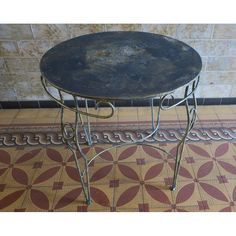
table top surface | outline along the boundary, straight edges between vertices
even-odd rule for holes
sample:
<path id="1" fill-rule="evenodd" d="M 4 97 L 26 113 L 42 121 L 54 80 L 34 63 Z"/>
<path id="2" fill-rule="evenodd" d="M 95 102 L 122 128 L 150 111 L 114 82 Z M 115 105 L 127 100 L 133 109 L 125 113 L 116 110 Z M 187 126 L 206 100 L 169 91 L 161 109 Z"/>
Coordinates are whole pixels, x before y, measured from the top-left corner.
<path id="1" fill-rule="evenodd" d="M 202 66 L 202 62 L 200 56 L 193 48 L 182 42 L 172 38 L 161 35 L 141 32 L 106 32 L 84 35 L 63 42 L 57 45 L 45 53 L 40 62 L 40 69 L 43 77 L 53 85 L 58 88 L 68 93 L 87 98 L 114 100 L 119 99 L 124 100 L 128 99 L 151 98 L 156 96 L 176 89 L 192 81 L 200 73 Z"/>

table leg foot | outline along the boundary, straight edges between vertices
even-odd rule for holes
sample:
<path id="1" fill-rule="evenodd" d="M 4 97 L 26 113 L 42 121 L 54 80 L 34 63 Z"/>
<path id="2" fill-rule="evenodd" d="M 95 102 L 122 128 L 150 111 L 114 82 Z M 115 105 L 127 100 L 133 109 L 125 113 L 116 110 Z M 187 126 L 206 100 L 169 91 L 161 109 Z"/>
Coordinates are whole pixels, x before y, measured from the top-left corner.
<path id="1" fill-rule="evenodd" d="M 87 199 L 86 202 L 87 205 L 90 205 L 92 203 L 92 199 Z"/>
<path id="2" fill-rule="evenodd" d="M 176 184 L 175 184 L 171 186 L 170 189 L 172 191 L 176 191 Z"/>

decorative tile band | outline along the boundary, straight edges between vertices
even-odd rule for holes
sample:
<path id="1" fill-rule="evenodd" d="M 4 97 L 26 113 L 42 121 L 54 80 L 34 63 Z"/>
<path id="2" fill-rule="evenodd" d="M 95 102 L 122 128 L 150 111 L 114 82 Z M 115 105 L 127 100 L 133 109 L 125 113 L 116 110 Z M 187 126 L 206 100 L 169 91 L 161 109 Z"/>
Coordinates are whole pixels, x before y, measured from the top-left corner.
<path id="1" fill-rule="evenodd" d="M 58 124 L 54 125 L 47 124 L 41 125 L 42 124 L 32 125 L 17 125 L 10 127 L 4 126 L 0 126 L 0 146 L 23 146 L 28 145 L 32 146 L 43 145 L 62 145 L 62 137 L 60 131 L 60 127 Z M 132 128 L 129 122 L 124 123 L 119 125 L 119 130 L 112 128 L 112 123 L 106 124 L 106 130 L 103 125 L 94 130 L 92 125 L 92 135 L 94 143 L 103 144 L 114 144 L 131 141 L 136 141 L 147 135 L 150 131 L 146 123 L 144 123 L 138 128 L 137 124 L 133 123 Z M 203 142 L 213 141 L 236 140 L 236 123 L 231 121 L 225 121 L 224 126 L 219 123 L 212 121 L 205 122 L 204 125 L 198 125 L 193 129 L 188 137 L 188 141 L 193 142 L 205 141 Z M 166 122 L 156 135 L 147 140 L 148 143 L 157 142 L 161 144 L 176 142 L 180 140 L 184 132 L 184 129 L 180 128 L 177 123 L 170 123 Z M 83 133 L 79 136 L 80 141 L 85 141 L 85 137 Z"/>

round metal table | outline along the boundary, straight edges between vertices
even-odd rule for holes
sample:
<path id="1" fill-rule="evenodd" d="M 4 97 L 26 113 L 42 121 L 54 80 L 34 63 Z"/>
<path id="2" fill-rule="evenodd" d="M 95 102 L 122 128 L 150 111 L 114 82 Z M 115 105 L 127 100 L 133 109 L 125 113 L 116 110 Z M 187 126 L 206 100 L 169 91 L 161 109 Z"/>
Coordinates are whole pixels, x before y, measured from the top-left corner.
<path id="1" fill-rule="evenodd" d="M 176 190 L 176 182 L 185 141 L 195 122 L 197 104 L 195 94 L 199 81 L 199 76 L 202 66 L 202 62 L 200 56 L 193 48 L 182 42 L 166 36 L 150 33 L 132 32 L 104 32 L 85 35 L 68 40 L 61 43 L 52 48 L 44 54 L 40 62 L 41 78 L 42 84 L 48 95 L 61 105 L 61 126 L 64 144 L 67 144 L 73 153 L 76 164 L 87 203 L 91 203 L 89 176 L 89 166 L 93 160 L 106 151 L 110 150 L 111 148 L 134 144 L 143 145 L 152 145 L 145 142 L 149 137 L 157 134 L 160 123 L 160 111 L 170 109 L 182 103 L 185 103 L 187 122 L 185 131 L 177 147 L 177 152 L 175 158 L 175 166 L 173 182 L 170 190 Z M 152 131 L 146 137 L 134 142 L 130 142 L 114 145 L 90 158 L 82 151 L 80 142 L 78 136 L 81 126 L 86 138 L 86 143 L 90 146 L 94 144 L 91 134 L 89 117 L 95 117 L 103 119 L 111 117 L 114 113 L 115 108 L 111 101 L 120 100 L 133 100 L 136 99 L 151 99 Z M 107 104 L 112 111 L 107 115 L 98 115 L 89 112 L 88 105 L 88 99 L 94 99 L 98 108 L 101 103 Z M 170 106 L 164 106 L 164 101 L 173 96 L 173 92 L 184 85 L 185 89 L 182 100 Z M 75 112 L 75 123 L 71 123 L 65 122 L 64 115 L 64 109 L 68 109 Z M 65 92 L 73 97 L 74 107 L 70 107 L 65 104 L 64 96 Z M 153 98 L 159 97 L 158 113 L 154 115 L 153 104 Z M 82 110 L 78 104 L 78 98 L 85 98 L 86 109 Z M 58 96 L 51 93 L 50 87 L 56 88 Z M 193 98 L 193 104 L 191 108 L 189 105 L 189 97 Z M 77 151 L 82 155 L 82 159 L 77 159 Z M 159 147 L 153 146 L 155 148 L 167 153 L 165 150 Z M 84 161 L 83 165 L 79 162 Z"/>

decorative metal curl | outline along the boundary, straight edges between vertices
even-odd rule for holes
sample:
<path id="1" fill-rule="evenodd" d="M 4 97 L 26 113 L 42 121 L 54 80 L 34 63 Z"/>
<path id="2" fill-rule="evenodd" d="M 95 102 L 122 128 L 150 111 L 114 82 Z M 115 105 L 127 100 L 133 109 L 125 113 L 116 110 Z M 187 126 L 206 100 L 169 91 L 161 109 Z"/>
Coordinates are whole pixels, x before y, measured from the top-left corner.
<path id="1" fill-rule="evenodd" d="M 68 122 L 64 122 L 66 123 L 62 124 L 62 129 L 63 139 L 66 140 L 70 140 L 74 138 L 73 133 L 74 133 L 74 129 L 72 124 Z"/>
<path id="2" fill-rule="evenodd" d="M 99 115 L 86 112 L 79 110 L 77 110 L 74 108 L 66 106 L 62 101 L 55 97 L 49 92 L 47 86 L 46 81 L 41 75 L 41 81 L 44 88 L 49 97 L 50 97 L 60 105 L 65 108 L 74 112 L 78 112 L 82 115 L 88 116 L 96 118 L 105 119 L 107 119 L 113 116 L 114 115 L 114 111 L 115 109 L 112 103 L 107 101 L 100 101 L 97 103 L 104 103 L 108 105 L 111 109 L 111 110 L 110 114 L 106 115 Z M 49 82 L 47 80 L 47 83 L 54 87 L 56 86 L 54 85 L 53 85 Z M 62 92 L 60 91 L 64 92 L 64 91 L 58 88 L 57 87 L 58 91 Z"/>
<path id="3" fill-rule="evenodd" d="M 61 125 L 63 140 L 68 146 L 72 152 L 74 158 L 81 182 L 83 191 L 86 199 L 87 205 L 91 203 L 90 187 L 89 174 L 89 166 L 93 160 L 105 152 L 110 150 L 113 148 L 120 147 L 128 145 L 147 145 L 162 151 L 167 154 L 173 157 L 170 153 L 159 147 L 144 143 L 149 138 L 156 134 L 160 126 L 160 114 L 161 110 L 167 110 L 172 108 L 184 102 L 185 102 L 186 111 L 187 115 L 187 125 L 184 133 L 180 141 L 177 146 L 177 151 L 175 159 L 175 165 L 173 183 L 171 187 L 172 191 L 176 188 L 176 184 L 177 176 L 179 171 L 181 158 L 186 138 L 193 127 L 194 123 L 196 119 L 196 111 L 197 105 L 195 95 L 194 93 L 198 85 L 199 81 L 199 75 L 193 82 L 186 85 L 184 99 L 170 106 L 163 106 L 164 100 L 170 96 L 174 99 L 172 92 L 166 94 L 160 97 L 160 102 L 158 108 L 156 120 L 156 125 L 154 121 L 153 103 L 153 99 L 151 102 L 152 130 L 147 136 L 141 136 L 139 140 L 125 142 L 121 144 L 117 144 L 113 146 L 101 151 L 89 159 L 83 151 L 81 147 L 81 143 L 79 141 L 79 127 L 83 128 L 86 138 L 87 143 L 92 146 L 92 140 L 90 130 L 90 123 L 88 117 L 92 117 L 104 119 L 112 117 L 115 109 L 112 103 L 108 101 L 101 100 L 96 102 L 95 109 L 98 109 L 100 104 L 107 104 L 111 109 L 111 114 L 104 116 L 88 113 L 88 107 L 87 100 L 85 100 L 86 106 L 86 112 L 80 110 L 78 104 L 77 95 L 70 94 L 74 97 L 74 103 L 75 107 L 73 108 L 66 106 L 61 92 L 64 91 L 58 88 L 57 89 L 59 93 L 60 99 L 58 99 L 51 94 L 47 88 L 46 81 L 42 76 L 41 78 L 43 86 L 48 95 L 59 104 L 61 105 Z M 64 122 L 64 109 L 72 110 L 75 114 L 75 126 L 68 122 Z M 194 103 L 192 108 L 189 108 L 188 99 L 191 95 L 194 99 Z M 79 161 L 84 161 L 84 169 L 82 170 Z M 82 158 L 78 159 L 77 151 L 81 154 Z M 86 124 L 83 120 L 84 115 L 87 119 Z M 189 93 L 190 84 L 191 86 L 191 90 Z"/>
<path id="4" fill-rule="evenodd" d="M 187 85 L 185 86 L 188 87 L 191 83 L 192 85 L 192 91 L 189 93 L 185 94 L 185 98 L 180 101 L 170 106 L 164 106 L 163 104 L 165 99 L 169 99 L 168 98 L 169 95 L 173 101 L 174 100 L 174 96 L 173 95 L 174 91 L 172 91 L 160 97 L 160 105 L 162 110 L 167 110 L 177 106 L 184 102 L 191 96 L 193 96 L 198 86 L 200 78 L 200 76 L 199 76 L 193 81 L 192 81 Z"/>

